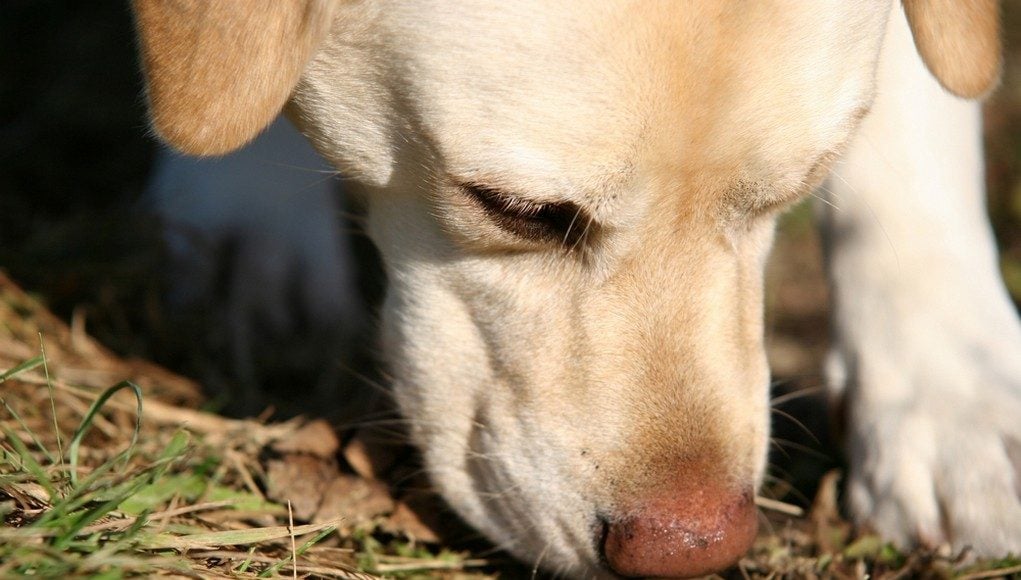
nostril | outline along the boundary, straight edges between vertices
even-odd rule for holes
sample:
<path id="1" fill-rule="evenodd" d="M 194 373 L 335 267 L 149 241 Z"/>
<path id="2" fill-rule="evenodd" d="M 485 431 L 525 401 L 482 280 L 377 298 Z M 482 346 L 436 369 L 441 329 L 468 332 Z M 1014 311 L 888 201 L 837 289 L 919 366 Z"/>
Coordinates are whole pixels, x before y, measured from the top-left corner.
<path id="1" fill-rule="evenodd" d="M 647 501 L 606 522 L 602 541 L 603 554 L 609 567 L 617 574 L 628 577 L 673 577 L 680 578 L 702 576 L 721 570 L 735 563 L 751 546 L 757 532 L 757 516 L 751 492 L 739 493 L 716 492 L 704 489 L 693 493 L 678 494 L 669 498 Z"/>

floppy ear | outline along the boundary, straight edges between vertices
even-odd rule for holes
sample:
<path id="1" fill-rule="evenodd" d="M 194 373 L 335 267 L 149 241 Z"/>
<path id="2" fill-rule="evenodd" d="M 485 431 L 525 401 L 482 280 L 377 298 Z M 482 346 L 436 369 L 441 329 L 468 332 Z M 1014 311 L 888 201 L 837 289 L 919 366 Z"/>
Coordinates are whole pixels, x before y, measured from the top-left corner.
<path id="1" fill-rule="evenodd" d="M 244 145 L 269 124 L 282 109 L 305 67 L 329 32 L 336 4 L 336 0 L 133 0 L 142 64 L 147 84 L 147 96 L 154 129 L 169 144 L 186 153 L 202 155 L 225 154 Z"/>
<path id="2" fill-rule="evenodd" d="M 903 5 L 913 36 L 916 47 L 927 67 L 945 89 L 961 97 L 976 98 L 988 93 L 999 81 L 1002 63 L 999 4 L 997 0 L 903 0 Z"/>

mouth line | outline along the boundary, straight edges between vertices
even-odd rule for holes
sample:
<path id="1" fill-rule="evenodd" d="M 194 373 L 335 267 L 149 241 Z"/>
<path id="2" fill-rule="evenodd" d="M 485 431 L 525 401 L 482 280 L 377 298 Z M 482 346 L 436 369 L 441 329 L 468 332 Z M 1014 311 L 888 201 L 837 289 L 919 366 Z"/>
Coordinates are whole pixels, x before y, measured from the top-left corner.
<path id="1" fill-rule="evenodd" d="M 537 570 L 547 561 L 547 569 L 566 565 L 588 576 L 604 577 L 611 572 L 602 560 L 600 547 L 604 531 L 598 508 L 573 486 L 539 486 L 535 481 L 548 481 L 548 477 L 531 477 L 521 480 L 513 475 L 523 472 L 547 473 L 559 482 L 571 482 L 573 478 L 563 470 L 561 464 L 550 458 L 558 454 L 544 453 L 538 456 L 528 452 L 516 457 L 524 464 L 516 466 L 511 462 L 504 461 L 504 454 L 494 454 L 489 451 L 493 444 L 480 422 L 476 421 L 477 426 L 468 437 L 466 465 L 473 495 L 483 511 L 480 515 L 486 519 L 487 528 L 493 531 L 497 546 L 513 553 L 526 562 L 531 561 Z M 578 519 L 576 512 L 591 514 Z"/>

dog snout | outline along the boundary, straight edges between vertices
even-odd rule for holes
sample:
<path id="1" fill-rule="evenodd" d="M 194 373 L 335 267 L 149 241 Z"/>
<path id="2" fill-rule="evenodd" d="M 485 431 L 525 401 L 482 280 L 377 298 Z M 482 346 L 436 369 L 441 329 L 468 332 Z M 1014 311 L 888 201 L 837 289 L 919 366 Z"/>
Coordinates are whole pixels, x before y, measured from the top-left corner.
<path id="1" fill-rule="evenodd" d="M 757 532 L 757 514 L 751 489 L 737 491 L 701 486 L 677 490 L 668 496 L 639 503 L 607 520 L 602 541 L 604 560 L 614 572 L 625 577 L 657 577 L 684 578 L 702 576 L 721 570 L 733 564 L 750 549 Z"/>

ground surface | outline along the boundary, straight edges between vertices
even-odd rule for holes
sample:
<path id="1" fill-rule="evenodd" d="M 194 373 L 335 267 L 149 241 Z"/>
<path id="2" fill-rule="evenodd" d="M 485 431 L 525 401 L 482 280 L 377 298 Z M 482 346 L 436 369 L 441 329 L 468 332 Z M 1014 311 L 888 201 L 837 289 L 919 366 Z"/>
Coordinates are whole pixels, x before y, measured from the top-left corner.
<path id="1" fill-rule="evenodd" d="M 8 280 L 0 276 L 0 432 L 0 578 L 30 575 L 55 578 L 144 576 L 201 577 L 262 577 L 289 576 L 348 578 L 388 577 L 513 578 L 536 575 L 491 549 L 454 521 L 429 491 L 406 449 L 390 443 L 385 427 L 338 434 L 324 421 L 299 419 L 269 424 L 256 420 L 232 420 L 195 409 L 203 398 L 196 384 L 149 363 L 120 359 L 74 327 L 69 328 Z M 761 499 L 763 531 L 754 549 L 727 577 L 854 578 L 952 577 L 974 579 L 1021 573 L 1021 561 L 978 562 L 967 554 L 900 553 L 872 536 L 856 533 L 839 515 L 836 499 L 839 471 L 828 472 L 805 513 L 790 503 Z"/>

